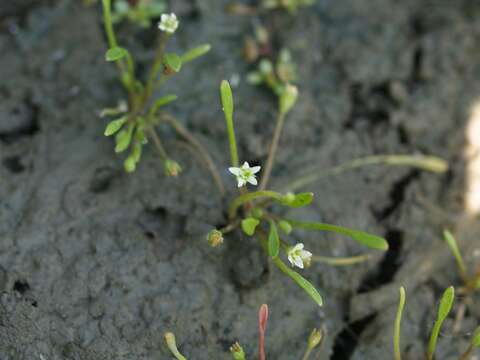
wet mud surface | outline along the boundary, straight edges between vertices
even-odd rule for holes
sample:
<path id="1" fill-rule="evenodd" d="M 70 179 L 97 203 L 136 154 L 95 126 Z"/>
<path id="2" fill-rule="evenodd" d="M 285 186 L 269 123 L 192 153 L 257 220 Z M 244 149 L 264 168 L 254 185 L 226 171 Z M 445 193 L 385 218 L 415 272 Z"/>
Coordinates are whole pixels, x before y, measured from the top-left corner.
<path id="1" fill-rule="evenodd" d="M 392 357 L 391 333 L 399 285 L 406 284 L 408 293 L 402 341 L 407 359 L 421 359 L 435 315 L 435 308 L 444 286 L 460 284 L 453 260 L 443 246 L 440 233 L 445 225 L 451 228 L 469 253 L 475 254 L 477 224 L 462 213 L 465 187 L 464 132 L 468 116 L 480 93 L 480 22 L 480 5 L 473 1 L 319 0 L 313 8 L 300 12 L 296 19 L 279 12 L 264 20 L 275 33 L 276 42 L 290 48 L 299 67 L 300 101 L 286 123 L 273 182 L 281 185 L 309 167 L 326 168 L 361 156 L 391 153 L 420 153 L 441 156 L 451 163 L 451 171 L 440 176 L 405 168 L 374 167 L 327 179 L 307 187 L 317 196 L 313 207 L 290 212 L 291 217 L 331 222 L 380 234 L 388 239 L 391 250 L 355 267 L 332 268 L 317 263 L 304 274 L 322 291 L 326 305 L 319 309 L 298 287 L 268 264 L 259 248 L 237 232 L 219 249 L 210 249 L 203 236 L 209 229 L 225 222 L 220 199 L 205 167 L 165 128 L 166 142 L 186 171 L 177 179 L 166 178 L 153 149 L 148 148 L 135 175 L 126 175 L 112 145 L 102 134 L 106 122 L 97 115 L 101 108 L 114 105 L 122 96 L 114 68 L 104 62 L 105 41 L 98 8 L 86 8 L 76 1 L 22 1 L 0 4 L 0 359 L 170 359 L 162 337 L 166 330 L 175 331 L 181 351 L 190 359 L 229 359 L 228 347 L 238 339 L 250 354 L 256 353 L 256 312 L 263 302 L 271 306 L 266 348 L 270 359 L 300 359 L 312 327 L 325 327 L 328 335 L 316 359 L 383 359 Z M 251 32 L 255 19 L 227 15 L 221 0 L 177 1 L 171 4 L 183 23 L 170 48 L 180 51 L 206 41 L 213 45 L 211 54 L 184 69 L 164 90 L 180 97 L 170 109 L 208 149 L 221 170 L 228 166 L 227 142 L 218 97 L 219 81 L 238 73 L 241 81 L 235 89 L 237 130 L 242 158 L 258 163 L 266 157 L 276 103 L 266 90 L 252 87 L 244 82 L 248 69 L 241 57 L 242 38 Z M 365 250 L 343 237 L 305 233 L 300 238 L 316 255 L 347 256 L 360 254 Z M 453 359 L 468 344 L 466 334 L 480 322 L 478 305 L 468 312 L 459 335 L 441 337 L 438 359 Z M 146 65 L 151 57 L 154 31 L 138 31 L 126 24 L 118 30 L 123 43 L 138 54 Z M 225 170 L 221 172 L 233 195 L 235 185 Z"/>

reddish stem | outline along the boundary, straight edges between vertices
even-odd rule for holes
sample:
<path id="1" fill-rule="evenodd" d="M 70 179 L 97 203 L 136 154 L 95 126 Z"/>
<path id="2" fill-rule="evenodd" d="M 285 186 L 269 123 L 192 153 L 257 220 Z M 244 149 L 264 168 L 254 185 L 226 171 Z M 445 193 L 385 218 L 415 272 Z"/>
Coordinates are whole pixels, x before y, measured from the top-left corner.
<path id="1" fill-rule="evenodd" d="M 258 315 L 259 329 L 259 360 L 266 360 L 265 349 L 265 334 L 267 325 L 268 317 L 268 306 L 267 304 L 263 304 L 260 308 Z"/>

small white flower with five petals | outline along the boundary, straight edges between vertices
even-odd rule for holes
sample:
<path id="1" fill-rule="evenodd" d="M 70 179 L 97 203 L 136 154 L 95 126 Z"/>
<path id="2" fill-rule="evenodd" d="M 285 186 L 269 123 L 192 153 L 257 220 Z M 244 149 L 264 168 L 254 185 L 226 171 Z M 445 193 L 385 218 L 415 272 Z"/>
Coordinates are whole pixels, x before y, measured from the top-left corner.
<path id="1" fill-rule="evenodd" d="M 251 168 L 248 162 L 244 162 L 244 164 L 240 167 L 229 167 L 229 172 L 236 176 L 238 183 L 239 188 L 249 183 L 253 185 L 257 185 L 258 183 L 255 174 L 259 172 L 261 168 L 260 166 L 255 166 Z"/>
<path id="2" fill-rule="evenodd" d="M 308 251 L 304 250 L 304 244 L 302 243 L 298 243 L 293 247 L 289 248 L 287 252 L 288 259 L 292 266 L 296 266 L 302 269 L 306 266 L 309 266 L 311 262 L 312 253 Z"/>
<path id="3" fill-rule="evenodd" d="M 172 14 L 163 14 L 162 13 L 160 22 L 158 24 L 159 29 L 162 31 L 172 34 L 176 31 L 179 25 L 179 21 L 174 13 L 170 13 Z"/>

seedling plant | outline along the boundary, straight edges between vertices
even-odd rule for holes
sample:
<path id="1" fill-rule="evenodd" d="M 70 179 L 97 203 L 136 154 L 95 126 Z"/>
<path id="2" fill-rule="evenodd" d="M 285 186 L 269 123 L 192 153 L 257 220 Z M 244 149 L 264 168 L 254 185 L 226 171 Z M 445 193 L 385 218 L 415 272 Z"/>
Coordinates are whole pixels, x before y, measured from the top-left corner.
<path id="1" fill-rule="evenodd" d="M 451 286 L 445 290 L 440 301 L 436 319 L 435 321 L 429 338 L 428 345 L 425 355 L 426 360 L 433 360 L 438 340 L 442 326 L 452 309 L 455 298 L 455 289 Z M 395 360 L 401 360 L 402 356 L 400 340 L 401 324 L 402 316 L 406 301 L 406 296 L 405 287 L 400 287 L 400 298 L 394 325 L 394 332 L 393 343 Z M 460 355 L 459 360 L 467 360 L 471 358 L 475 349 L 480 347 L 480 326 L 473 333 L 469 344 L 464 353 Z"/>

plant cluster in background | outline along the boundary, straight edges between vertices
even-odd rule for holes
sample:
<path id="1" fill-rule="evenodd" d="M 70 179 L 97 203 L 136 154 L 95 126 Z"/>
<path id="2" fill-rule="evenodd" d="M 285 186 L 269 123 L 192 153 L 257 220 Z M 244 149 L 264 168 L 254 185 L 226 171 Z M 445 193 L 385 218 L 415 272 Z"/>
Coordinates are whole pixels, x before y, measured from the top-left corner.
<path id="1" fill-rule="evenodd" d="M 260 308 L 258 315 L 258 327 L 259 331 L 258 350 L 258 360 L 266 360 L 265 341 L 269 310 L 267 305 L 263 304 Z M 310 357 L 314 349 L 320 345 L 323 339 L 323 332 L 317 329 L 313 329 L 308 338 L 306 350 L 305 351 L 302 360 L 308 360 Z M 165 335 L 165 340 L 168 348 L 172 355 L 178 360 L 186 360 L 186 357 L 179 352 L 177 345 L 175 335 L 168 331 Z M 246 360 L 247 358 L 244 350 L 240 344 L 237 342 L 230 347 L 230 352 L 232 356 L 233 360 Z"/>
<path id="2" fill-rule="evenodd" d="M 453 287 L 449 287 L 444 293 L 440 301 L 436 319 L 433 326 L 426 351 L 426 360 L 433 360 L 440 331 L 444 322 L 447 318 L 453 306 L 455 297 L 455 292 Z M 400 299 L 394 325 L 394 335 L 393 340 L 395 360 L 402 360 L 400 342 L 401 322 L 406 299 L 406 294 L 405 290 L 402 286 L 400 289 Z M 466 360 L 470 359 L 475 348 L 480 348 L 480 326 L 473 333 L 468 347 L 465 351 L 459 358 L 459 360 Z"/>

